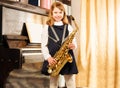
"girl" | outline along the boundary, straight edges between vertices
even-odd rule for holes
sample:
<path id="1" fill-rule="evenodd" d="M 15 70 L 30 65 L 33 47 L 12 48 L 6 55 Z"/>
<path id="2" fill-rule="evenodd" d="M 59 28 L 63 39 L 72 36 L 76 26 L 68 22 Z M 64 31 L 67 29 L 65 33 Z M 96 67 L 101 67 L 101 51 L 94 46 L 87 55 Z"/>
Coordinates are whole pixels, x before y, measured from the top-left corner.
<path id="1" fill-rule="evenodd" d="M 50 65 L 55 65 L 53 64 L 57 63 L 55 59 L 53 57 L 55 53 L 59 50 L 66 37 L 71 33 L 73 29 L 72 28 L 68 22 L 68 20 L 66 14 L 65 9 L 62 3 L 60 2 L 54 2 L 51 6 L 51 8 L 49 14 L 49 19 L 46 23 L 45 27 L 42 34 L 42 52 L 45 59 L 45 61 L 43 65 L 43 68 L 41 69 L 45 70 L 41 72 L 46 75 L 50 75 L 46 72 L 46 73 L 43 72 L 47 69 L 47 65 L 49 64 Z M 69 52 L 71 55 L 73 60 L 72 63 L 67 62 L 60 72 L 59 74 L 63 75 L 64 76 L 67 88 L 76 88 L 75 85 L 75 78 L 74 74 L 77 74 L 78 72 L 78 71 L 75 60 L 74 55 L 72 50 L 75 49 L 76 46 L 75 39 L 73 39 L 73 42 L 68 45 L 69 50 L 70 48 Z M 51 76 L 50 79 L 50 88 L 58 88 L 58 77 L 60 76 Z"/>

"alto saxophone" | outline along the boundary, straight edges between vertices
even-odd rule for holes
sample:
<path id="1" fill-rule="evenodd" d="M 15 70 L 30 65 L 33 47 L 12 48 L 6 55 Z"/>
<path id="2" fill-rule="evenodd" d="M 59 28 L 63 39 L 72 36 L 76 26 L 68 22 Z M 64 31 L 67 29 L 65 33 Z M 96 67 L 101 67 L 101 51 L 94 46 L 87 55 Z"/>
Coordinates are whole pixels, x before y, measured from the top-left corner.
<path id="1" fill-rule="evenodd" d="M 72 41 L 75 35 L 79 28 L 78 27 L 73 17 L 74 16 L 70 16 L 70 17 L 73 21 L 75 25 L 76 29 L 73 30 L 73 31 L 66 39 L 59 50 L 57 51 L 53 57 L 57 62 L 56 64 L 52 65 L 48 65 L 48 72 L 51 76 L 55 76 L 58 75 L 61 70 L 67 62 L 73 63 L 72 62 L 72 58 L 68 52 L 69 50 L 68 46 Z"/>

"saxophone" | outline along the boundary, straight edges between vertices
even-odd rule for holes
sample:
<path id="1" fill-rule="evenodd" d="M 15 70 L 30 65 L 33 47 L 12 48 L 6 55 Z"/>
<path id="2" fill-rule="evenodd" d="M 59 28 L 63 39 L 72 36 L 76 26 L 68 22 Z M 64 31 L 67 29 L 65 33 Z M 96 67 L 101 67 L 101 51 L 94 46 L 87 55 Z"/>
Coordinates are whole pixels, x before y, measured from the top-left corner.
<path id="1" fill-rule="evenodd" d="M 70 17 L 73 21 L 75 25 L 76 29 L 73 30 L 73 31 L 66 39 L 59 50 L 57 51 L 53 57 L 57 62 L 56 64 L 52 65 L 48 65 L 48 72 L 51 76 L 55 76 L 58 75 L 61 70 L 67 62 L 72 63 L 72 58 L 70 54 L 68 53 L 69 49 L 68 47 L 69 43 L 71 43 L 75 35 L 79 28 L 78 27 L 73 17 L 74 16 L 70 16 Z"/>

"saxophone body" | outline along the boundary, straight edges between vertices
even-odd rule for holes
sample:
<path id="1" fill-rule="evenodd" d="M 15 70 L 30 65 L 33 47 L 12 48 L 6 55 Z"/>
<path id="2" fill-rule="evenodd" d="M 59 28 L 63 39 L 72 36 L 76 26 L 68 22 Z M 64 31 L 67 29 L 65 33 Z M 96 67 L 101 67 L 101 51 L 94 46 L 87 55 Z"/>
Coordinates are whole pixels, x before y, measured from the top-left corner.
<path id="1" fill-rule="evenodd" d="M 49 66 L 48 64 L 48 72 L 51 76 L 55 76 L 58 75 L 61 70 L 67 62 L 72 63 L 72 58 L 70 54 L 68 53 L 69 49 L 68 46 L 72 41 L 74 39 L 75 35 L 78 30 L 78 27 L 75 21 L 73 20 L 75 19 L 71 16 L 70 16 L 74 22 L 75 26 L 76 26 L 76 30 L 75 28 L 73 31 L 66 39 L 59 50 L 57 51 L 53 57 L 57 62 L 56 64 L 52 65 Z"/>

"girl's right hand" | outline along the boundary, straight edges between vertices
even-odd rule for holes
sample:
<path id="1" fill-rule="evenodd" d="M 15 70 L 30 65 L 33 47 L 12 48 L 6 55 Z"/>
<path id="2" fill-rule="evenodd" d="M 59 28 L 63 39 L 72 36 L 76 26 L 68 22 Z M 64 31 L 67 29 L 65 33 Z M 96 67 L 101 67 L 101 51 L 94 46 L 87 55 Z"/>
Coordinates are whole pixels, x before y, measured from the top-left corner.
<path id="1" fill-rule="evenodd" d="M 53 57 L 49 57 L 51 58 L 48 58 L 48 62 L 50 66 L 56 64 L 57 62 Z"/>

